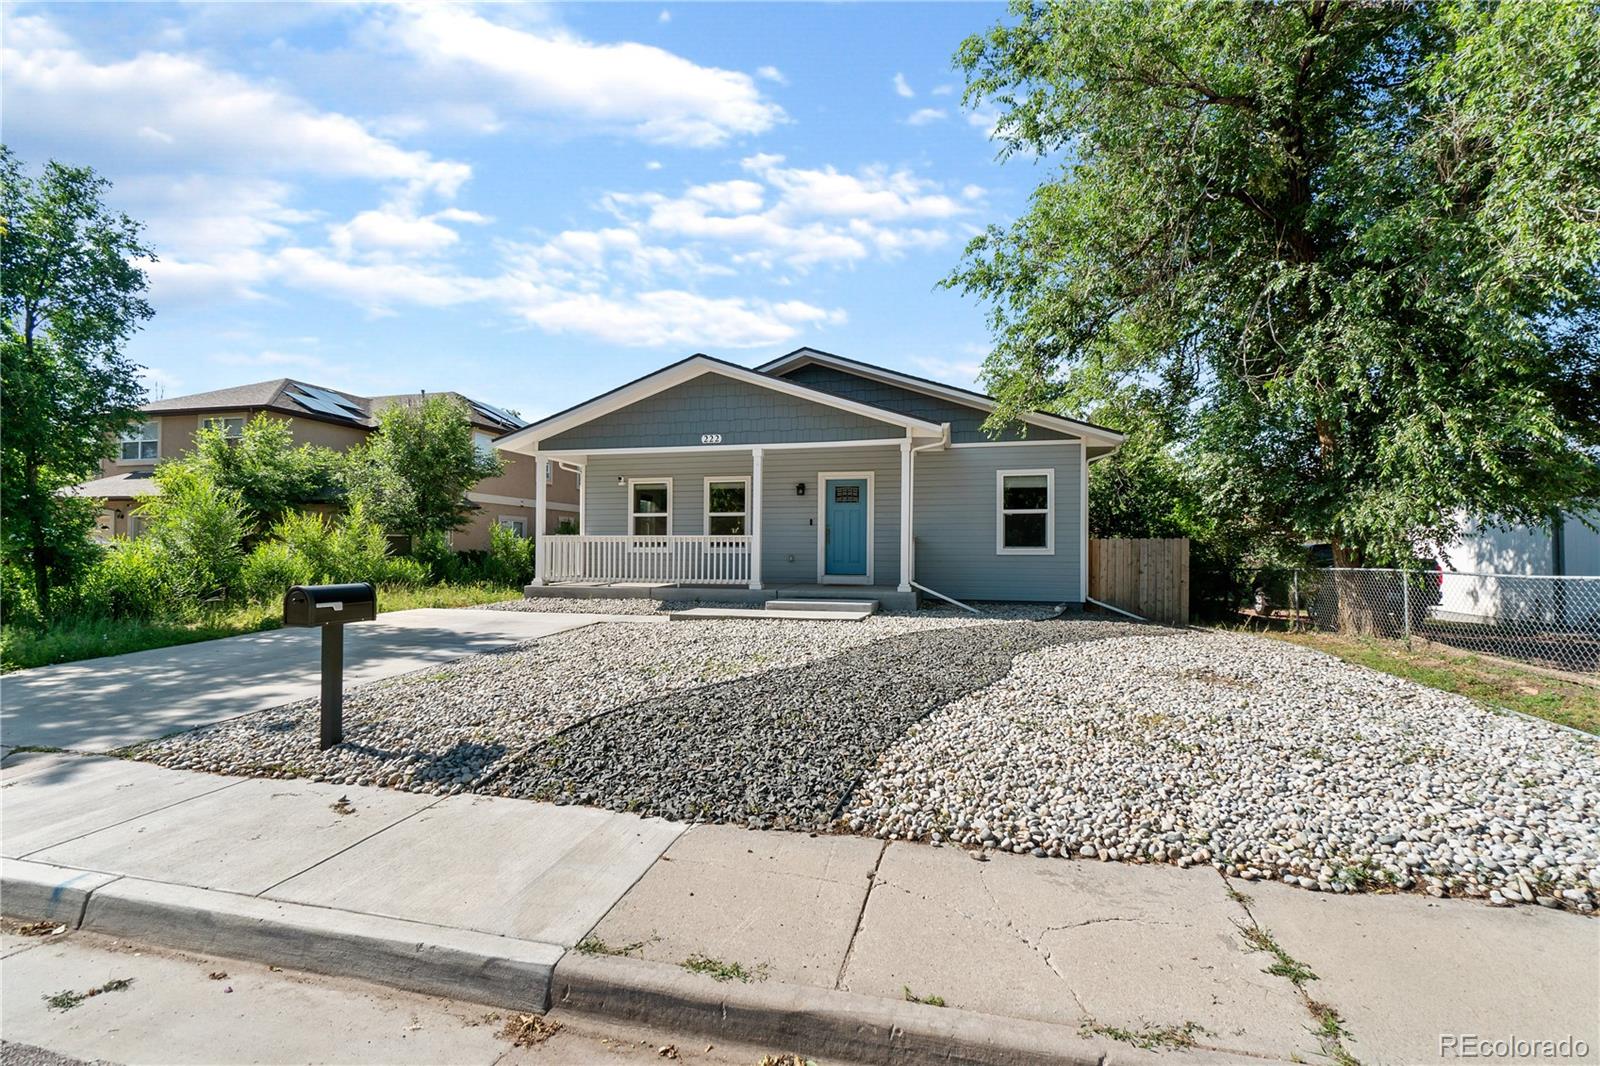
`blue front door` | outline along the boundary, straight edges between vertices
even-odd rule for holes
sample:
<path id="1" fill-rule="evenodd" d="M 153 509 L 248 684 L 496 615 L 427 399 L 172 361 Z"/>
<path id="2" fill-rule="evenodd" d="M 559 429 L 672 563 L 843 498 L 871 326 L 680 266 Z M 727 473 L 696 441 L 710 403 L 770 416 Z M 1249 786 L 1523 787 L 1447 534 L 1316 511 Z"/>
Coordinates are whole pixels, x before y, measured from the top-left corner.
<path id="1" fill-rule="evenodd" d="M 870 505 L 867 480 L 863 478 L 828 479 L 825 484 L 825 576 L 866 577 L 868 557 L 867 518 Z"/>

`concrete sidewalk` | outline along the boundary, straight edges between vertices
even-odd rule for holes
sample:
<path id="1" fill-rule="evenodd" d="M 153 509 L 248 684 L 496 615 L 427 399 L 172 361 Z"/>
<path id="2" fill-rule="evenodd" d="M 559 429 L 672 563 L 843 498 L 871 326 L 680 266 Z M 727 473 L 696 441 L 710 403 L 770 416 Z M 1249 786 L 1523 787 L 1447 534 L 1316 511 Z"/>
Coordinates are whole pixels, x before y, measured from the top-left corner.
<path id="1" fill-rule="evenodd" d="M 0 735 L 7 746 L 46 746 L 86 752 L 102 752 L 319 694 L 320 631 L 295 627 L 14 672 L 0 681 L 4 696 L 0 712 Z M 498 649 L 604 620 L 640 621 L 638 617 L 460 609 L 415 609 L 381 614 L 376 621 L 348 626 L 344 640 L 347 687 Z"/>
<path id="2" fill-rule="evenodd" d="M 441 799 L 386 790 L 205 776 L 110 759 L 17 754 L 0 771 L 0 844 L 5 912 L 186 950 L 263 961 L 524 1010 L 556 1008 L 854 1061 L 1150 1062 L 1185 1047 L 1181 1062 L 1327 1060 L 1345 1054 L 1370 1065 L 1438 1061 L 1442 1034 L 1584 1040 L 1587 1063 L 1600 1057 L 1600 924 L 1574 914 L 1409 896 L 1325 896 L 1273 885 L 1230 885 L 1213 871 L 993 855 L 981 862 L 958 850 L 876 840 L 675 824 L 589 809 L 462 795 Z"/>

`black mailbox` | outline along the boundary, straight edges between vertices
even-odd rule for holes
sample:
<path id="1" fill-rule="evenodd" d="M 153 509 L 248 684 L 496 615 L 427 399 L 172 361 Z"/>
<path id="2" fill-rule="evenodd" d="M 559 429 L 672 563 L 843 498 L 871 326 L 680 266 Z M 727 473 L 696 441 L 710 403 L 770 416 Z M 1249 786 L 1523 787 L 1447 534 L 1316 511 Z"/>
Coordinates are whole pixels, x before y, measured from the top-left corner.
<path id="1" fill-rule="evenodd" d="M 283 621 L 286 626 L 312 626 L 375 620 L 377 612 L 375 587 L 368 582 L 314 586 L 292 586 L 285 595 Z"/>
<path id="2" fill-rule="evenodd" d="M 321 695 L 320 746 L 323 751 L 342 742 L 342 722 L 343 624 L 374 620 L 377 614 L 376 589 L 370 582 L 314 586 L 292 586 L 284 597 L 283 617 L 285 626 L 321 627 Z"/>

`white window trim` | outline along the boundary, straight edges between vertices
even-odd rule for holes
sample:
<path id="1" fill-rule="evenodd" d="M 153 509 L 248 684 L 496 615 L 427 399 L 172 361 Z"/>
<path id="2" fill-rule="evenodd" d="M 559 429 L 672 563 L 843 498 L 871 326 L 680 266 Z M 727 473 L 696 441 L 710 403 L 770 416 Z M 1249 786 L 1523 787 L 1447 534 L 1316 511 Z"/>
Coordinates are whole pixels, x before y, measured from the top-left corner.
<path id="1" fill-rule="evenodd" d="M 821 472 L 817 473 L 817 554 L 816 568 L 818 584 L 873 585 L 875 572 L 875 514 L 877 506 L 874 471 Z M 826 573 L 826 521 L 827 481 L 832 480 L 854 480 L 865 479 L 868 491 L 866 540 L 867 546 L 866 575 L 830 575 Z"/>
<path id="2" fill-rule="evenodd" d="M 1037 468 L 1033 469 L 1004 469 L 996 471 L 995 550 L 997 555 L 1055 555 L 1055 516 L 1056 504 L 1054 468 Z M 1042 513 L 1037 509 L 1013 509 L 1008 512 L 1004 505 L 1004 482 L 1007 477 L 1040 476 L 1046 477 L 1047 499 L 1043 512 L 1046 517 L 1046 544 L 1043 548 L 1007 547 L 1004 543 L 1005 526 L 1004 519 L 1007 513 L 1020 514 L 1033 514 Z"/>
<path id="3" fill-rule="evenodd" d="M 704 535 L 713 536 L 710 532 L 711 519 L 714 513 L 710 511 L 710 494 L 712 485 L 718 483 L 742 483 L 745 493 L 744 510 L 740 512 L 716 512 L 717 516 L 722 517 L 736 514 L 742 516 L 747 532 L 741 536 L 749 537 L 751 526 L 750 506 L 751 502 L 751 477 L 747 475 L 735 475 L 733 476 L 709 476 L 704 479 L 702 515 L 702 531 Z"/>
<path id="4" fill-rule="evenodd" d="M 126 434 L 118 435 L 118 457 L 116 461 L 117 465 L 141 465 L 154 464 L 159 460 L 161 444 L 161 418 L 151 418 L 142 422 L 139 426 L 155 426 L 155 432 L 156 456 L 147 459 L 143 458 L 135 458 L 131 459 L 123 458 L 122 451 L 122 444 L 128 442 Z"/>
<path id="5" fill-rule="evenodd" d="M 250 420 L 243 412 L 235 413 L 202 415 L 200 419 L 199 428 L 204 429 L 211 423 L 223 423 L 225 434 L 226 430 L 225 421 L 230 420 L 238 420 L 240 424 L 240 433 L 236 436 L 226 436 L 230 440 L 237 440 L 242 438 L 244 428 Z"/>
<path id="6" fill-rule="evenodd" d="M 521 537 L 527 538 L 528 520 L 525 516 L 500 514 L 496 518 L 496 524 L 504 527 L 511 528 Z M 517 531 L 511 523 L 517 523 L 521 525 L 521 530 Z"/>
<path id="7" fill-rule="evenodd" d="M 672 537 L 673 515 L 673 477 L 639 477 L 627 479 L 626 486 L 627 495 L 625 501 L 628 507 L 627 516 L 628 535 L 630 538 L 660 536 L 653 534 L 635 534 L 634 529 L 634 519 L 645 515 L 634 511 L 634 491 L 636 485 L 665 485 L 667 491 L 666 512 L 666 532 L 663 536 Z M 629 550 L 644 551 L 664 551 L 667 549 L 634 545 L 630 541 Z"/>

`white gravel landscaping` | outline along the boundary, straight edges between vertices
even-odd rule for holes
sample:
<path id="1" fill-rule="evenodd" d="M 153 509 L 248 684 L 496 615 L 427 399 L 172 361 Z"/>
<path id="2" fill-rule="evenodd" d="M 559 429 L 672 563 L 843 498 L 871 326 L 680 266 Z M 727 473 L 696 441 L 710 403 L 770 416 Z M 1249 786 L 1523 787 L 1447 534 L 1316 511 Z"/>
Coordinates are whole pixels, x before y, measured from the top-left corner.
<path id="1" fill-rule="evenodd" d="M 843 824 L 882 837 L 993 847 L 1032 855 L 1208 864 L 1246 880 L 1276 878 L 1313 890 L 1337 892 L 1392 887 L 1593 911 L 1600 884 L 1600 745 L 1552 726 L 1484 709 L 1467 700 L 1289 644 L 1245 635 L 1149 630 L 1085 643 L 1064 643 L 1022 653 L 1007 677 L 948 705 L 909 729 L 855 792 Z"/>

